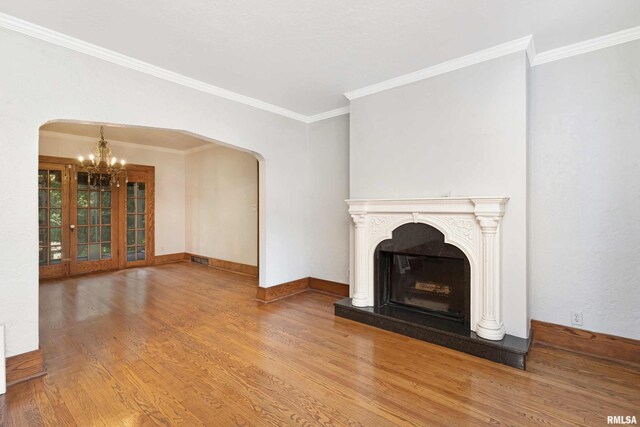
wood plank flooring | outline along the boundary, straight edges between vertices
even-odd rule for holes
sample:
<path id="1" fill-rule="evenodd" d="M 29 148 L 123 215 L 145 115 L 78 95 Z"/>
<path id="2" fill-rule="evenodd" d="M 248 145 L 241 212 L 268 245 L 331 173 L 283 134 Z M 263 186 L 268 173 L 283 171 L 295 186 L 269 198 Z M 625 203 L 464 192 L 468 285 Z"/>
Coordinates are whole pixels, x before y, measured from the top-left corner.
<path id="1" fill-rule="evenodd" d="M 532 348 L 526 372 L 333 316 L 333 296 L 311 291 L 270 304 L 255 302 L 255 279 L 184 262 L 46 282 L 40 286 L 40 335 L 48 376 L 10 387 L 0 399 L 0 426 L 126 426 L 149 425 L 223 426 L 232 425 L 379 426 L 402 425 L 438 426 L 481 425 L 606 425 L 606 415 L 640 415 L 640 369 L 542 346 Z"/>

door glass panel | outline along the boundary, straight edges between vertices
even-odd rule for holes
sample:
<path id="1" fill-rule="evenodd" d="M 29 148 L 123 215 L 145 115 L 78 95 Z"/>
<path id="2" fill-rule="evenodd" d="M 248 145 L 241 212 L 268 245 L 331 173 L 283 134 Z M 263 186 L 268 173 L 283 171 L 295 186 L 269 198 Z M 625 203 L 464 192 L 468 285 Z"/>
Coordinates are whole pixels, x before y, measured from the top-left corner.
<path id="1" fill-rule="evenodd" d="M 47 209 L 39 209 L 39 225 L 42 226 L 46 226 L 48 225 L 47 216 L 48 214 Z"/>
<path id="2" fill-rule="evenodd" d="M 111 238 L 111 205 L 112 197 L 110 180 L 108 175 L 92 175 L 90 181 L 87 173 L 79 172 L 77 179 L 78 186 L 77 211 L 77 261 L 92 261 L 111 258 L 112 247 Z M 91 191 L 81 191 L 81 188 L 87 188 Z"/>
<path id="3" fill-rule="evenodd" d="M 127 261 L 135 261 L 135 246 L 127 246 Z"/>
<path id="4" fill-rule="evenodd" d="M 61 246 L 53 246 L 51 247 L 50 258 L 50 264 L 57 264 L 61 263 L 62 257 L 62 253 Z"/>
<path id="5" fill-rule="evenodd" d="M 48 246 L 48 238 L 49 230 L 46 228 L 40 228 L 39 231 L 39 246 L 41 247 Z"/>
<path id="6" fill-rule="evenodd" d="M 77 204 L 78 208 L 84 208 L 88 207 L 88 192 L 86 191 L 78 191 L 77 196 Z"/>
<path id="7" fill-rule="evenodd" d="M 96 225 L 100 223 L 100 211 L 97 209 L 90 209 L 90 224 L 94 224 Z"/>
<path id="8" fill-rule="evenodd" d="M 105 223 L 106 225 L 111 224 L 111 209 L 109 208 L 103 208 L 101 212 L 101 222 L 104 226 Z"/>
<path id="9" fill-rule="evenodd" d="M 111 241 L 111 226 L 102 226 L 101 229 L 101 241 L 105 242 L 106 241 Z"/>
<path id="10" fill-rule="evenodd" d="M 39 265 L 44 266 L 62 263 L 62 231 L 60 227 L 62 226 L 62 171 L 58 170 L 38 169 L 38 199 L 39 249 Z"/>
<path id="11" fill-rule="evenodd" d="M 49 209 L 49 225 L 52 226 L 56 226 L 58 227 L 62 225 L 62 210 L 60 209 Z"/>
<path id="12" fill-rule="evenodd" d="M 109 243 L 105 243 L 101 244 L 101 257 L 102 259 L 106 259 L 111 258 L 111 244 Z"/>
<path id="13" fill-rule="evenodd" d="M 78 245 L 77 250 L 77 257 L 78 261 L 86 261 L 88 258 L 88 246 L 86 245 Z"/>
<path id="14" fill-rule="evenodd" d="M 47 247 L 40 247 L 39 250 L 39 266 L 48 265 L 48 254 Z"/>
<path id="15" fill-rule="evenodd" d="M 49 187 L 52 188 L 61 188 L 62 184 L 62 180 L 61 171 L 49 171 Z"/>
<path id="16" fill-rule="evenodd" d="M 84 226 L 78 226 L 77 229 L 77 242 L 78 244 L 87 243 L 88 241 L 88 227 Z"/>
<path id="17" fill-rule="evenodd" d="M 77 213 L 77 221 L 78 225 L 87 225 L 88 217 L 88 213 L 87 209 L 84 209 L 78 208 Z"/>
<path id="18" fill-rule="evenodd" d="M 62 229 L 60 228 L 50 228 L 50 244 L 53 246 L 61 246 L 62 244 Z"/>
<path id="19" fill-rule="evenodd" d="M 100 192 L 96 191 L 91 191 L 90 194 L 90 198 L 89 203 L 90 207 L 99 207 Z"/>
<path id="20" fill-rule="evenodd" d="M 127 261 L 134 261 L 145 260 L 146 252 L 146 233 L 144 216 L 145 208 L 145 183 L 135 182 L 128 182 L 127 185 L 127 216 Z M 133 215 L 138 212 L 141 215 Z"/>
<path id="21" fill-rule="evenodd" d="M 47 182 L 48 184 L 48 174 L 47 170 L 39 170 L 38 173 L 38 187 L 41 188 L 46 188 L 48 187 Z"/>
<path id="22" fill-rule="evenodd" d="M 90 227 L 89 230 L 89 240 L 91 243 L 95 243 L 99 242 L 99 237 L 100 227 Z"/>
<path id="23" fill-rule="evenodd" d="M 100 245 L 98 244 L 92 244 L 90 245 L 89 246 L 89 260 L 99 260 L 100 258 Z"/>
<path id="24" fill-rule="evenodd" d="M 46 207 L 48 204 L 48 195 L 47 190 L 39 190 L 39 207 Z"/>
<path id="25" fill-rule="evenodd" d="M 61 208 L 62 206 L 62 194 L 61 190 L 57 189 L 58 190 L 50 190 L 49 193 L 50 206 L 52 207 L 56 207 Z"/>
<path id="26" fill-rule="evenodd" d="M 103 191 L 101 201 L 101 206 L 104 207 L 110 207 L 111 205 L 111 192 L 109 191 Z"/>

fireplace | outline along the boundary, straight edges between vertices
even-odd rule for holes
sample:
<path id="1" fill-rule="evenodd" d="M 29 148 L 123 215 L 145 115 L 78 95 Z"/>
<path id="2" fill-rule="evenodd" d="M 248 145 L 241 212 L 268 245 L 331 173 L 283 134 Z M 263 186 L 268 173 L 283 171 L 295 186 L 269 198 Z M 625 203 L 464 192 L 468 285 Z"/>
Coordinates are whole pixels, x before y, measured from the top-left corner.
<path id="1" fill-rule="evenodd" d="M 441 345 L 491 360 L 524 369 L 529 339 L 506 334 L 503 318 L 501 248 L 501 224 L 508 198 L 504 197 L 447 197 L 426 199 L 370 199 L 348 200 L 350 214 L 354 222 L 352 230 L 350 296 L 334 303 L 336 315 L 415 338 Z"/>
<path id="2" fill-rule="evenodd" d="M 393 237 L 380 243 L 377 247 L 374 256 L 375 269 L 374 282 L 375 304 L 378 309 L 388 304 L 438 317 L 469 326 L 470 322 L 470 266 L 466 256 L 459 248 L 444 242 L 444 235 L 432 226 L 418 223 L 409 223 L 401 226 L 393 231 Z"/>

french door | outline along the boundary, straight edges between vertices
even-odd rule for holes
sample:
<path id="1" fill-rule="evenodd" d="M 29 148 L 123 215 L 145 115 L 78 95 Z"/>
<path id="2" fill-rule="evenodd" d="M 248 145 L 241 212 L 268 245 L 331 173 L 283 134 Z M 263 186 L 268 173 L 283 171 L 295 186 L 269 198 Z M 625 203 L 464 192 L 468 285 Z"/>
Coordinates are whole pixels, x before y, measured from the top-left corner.
<path id="1" fill-rule="evenodd" d="M 111 185 L 109 175 L 92 175 L 90 180 L 87 172 L 75 170 L 74 176 L 71 181 L 70 204 L 70 274 L 72 275 L 114 269 L 118 267 L 118 197 L 113 197 L 113 193 L 117 191 L 117 187 Z"/>
<path id="2" fill-rule="evenodd" d="M 119 185 L 111 185 L 109 175 L 90 175 L 78 167 L 75 160 L 41 156 L 38 177 L 39 211 L 39 252 L 40 278 L 51 278 L 153 264 L 154 255 L 153 247 L 154 215 L 154 168 L 149 166 L 127 165 L 128 179 L 120 178 Z"/>
<path id="3" fill-rule="evenodd" d="M 68 194 L 69 184 L 69 170 L 64 164 L 49 162 L 40 162 L 38 172 L 38 214 L 39 236 L 39 270 L 41 278 L 65 277 L 68 273 L 69 249 L 69 198 Z"/>
<path id="4" fill-rule="evenodd" d="M 153 263 L 154 255 L 154 189 L 153 168 L 145 167 L 140 167 L 128 172 L 128 181 L 121 189 L 119 202 L 122 207 L 119 222 L 119 227 L 121 231 L 123 252 L 119 260 L 119 267 L 122 268 L 149 265 Z"/>

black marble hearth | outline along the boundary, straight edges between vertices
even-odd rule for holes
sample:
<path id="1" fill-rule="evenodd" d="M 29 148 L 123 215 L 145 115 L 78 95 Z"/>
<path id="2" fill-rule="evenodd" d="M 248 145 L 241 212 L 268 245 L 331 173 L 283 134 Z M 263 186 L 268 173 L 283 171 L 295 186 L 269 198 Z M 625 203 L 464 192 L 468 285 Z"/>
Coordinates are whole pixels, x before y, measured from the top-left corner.
<path id="1" fill-rule="evenodd" d="M 493 341 L 482 339 L 469 329 L 466 325 L 423 313 L 396 305 L 386 305 L 378 308 L 370 307 L 356 307 L 352 305 L 350 298 L 344 298 L 335 303 L 335 315 L 414 338 L 429 342 L 520 369 L 525 369 L 530 340 L 507 335 L 501 341 Z"/>

